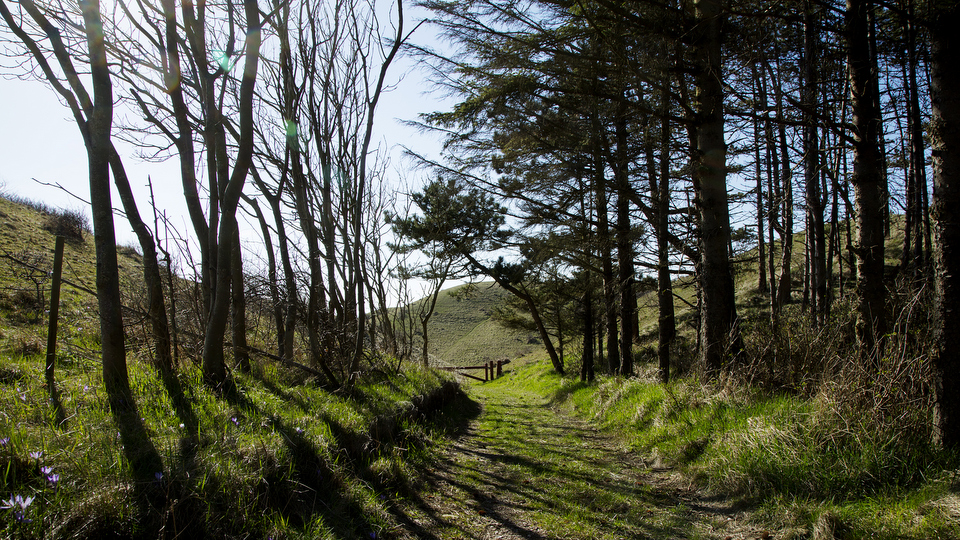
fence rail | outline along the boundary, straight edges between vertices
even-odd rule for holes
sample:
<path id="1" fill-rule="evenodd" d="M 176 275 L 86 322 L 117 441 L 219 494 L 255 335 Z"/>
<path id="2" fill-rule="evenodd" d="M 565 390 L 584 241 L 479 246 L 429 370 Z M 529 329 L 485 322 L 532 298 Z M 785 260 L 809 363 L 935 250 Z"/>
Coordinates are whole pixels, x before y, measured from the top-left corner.
<path id="1" fill-rule="evenodd" d="M 440 370 L 455 372 L 472 379 L 483 382 L 494 379 L 503 375 L 503 364 L 507 362 L 501 360 L 496 361 L 490 361 L 482 365 L 470 366 L 461 366 L 439 367 Z M 483 378 L 466 372 L 470 370 L 480 370 L 484 370 Z"/>

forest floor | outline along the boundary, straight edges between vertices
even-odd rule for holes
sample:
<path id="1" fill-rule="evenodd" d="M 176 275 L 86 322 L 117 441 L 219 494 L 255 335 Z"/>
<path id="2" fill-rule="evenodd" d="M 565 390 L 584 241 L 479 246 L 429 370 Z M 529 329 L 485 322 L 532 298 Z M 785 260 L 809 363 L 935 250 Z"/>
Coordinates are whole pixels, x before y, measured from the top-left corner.
<path id="1" fill-rule="evenodd" d="M 749 513 L 724 499 L 698 490 L 691 481 L 672 469 L 628 450 L 616 433 L 606 432 L 514 384 L 507 377 L 494 382 L 471 385 L 468 392 L 476 409 L 458 437 L 430 466 L 419 472 L 419 485 L 393 508 L 402 526 L 394 535 L 400 538 L 441 539 L 562 539 L 639 538 L 674 539 L 717 538 L 734 540 L 763 539 L 781 536 L 748 524 Z"/>

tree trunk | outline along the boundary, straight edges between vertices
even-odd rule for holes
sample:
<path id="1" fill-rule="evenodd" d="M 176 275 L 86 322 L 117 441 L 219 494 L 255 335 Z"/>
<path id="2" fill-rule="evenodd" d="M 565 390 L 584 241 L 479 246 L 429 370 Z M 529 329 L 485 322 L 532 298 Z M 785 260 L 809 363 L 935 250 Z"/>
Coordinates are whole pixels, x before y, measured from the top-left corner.
<path id="1" fill-rule="evenodd" d="M 524 302 L 527 307 L 554 368 L 558 374 L 564 375 L 564 365 L 553 344 L 551 337 L 544 324 L 538 307 L 533 297 L 528 293 L 515 286 L 476 259 L 469 253 L 463 253 L 464 257 L 479 271 L 492 278 L 503 288 Z"/>
<path id="2" fill-rule="evenodd" d="M 603 309 L 606 344 L 605 355 L 608 373 L 613 374 L 618 373 L 620 359 L 618 341 L 616 299 L 616 281 L 613 268 L 613 258 L 608 210 L 608 194 L 606 186 L 605 168 L 600 139 L 603 135 L 595 112 L 591 116 L 591 140 L 593 171 L 593 185 L 595 193 L 597 218 L 597 232 L 601 273 L 603 284 Z M 604 357 L 604 352 L 601 347 L 599 356 Z"/>
<path id="3" fill-rule="evenodd" d="M 670 267 L 667 233 L 669 225 L 670 185 L 670 122 L 667 114 L 669 110 L 667 93 L 665 90 L 662 97 L 664 113 L 661 118 L 661 145 L 659 187 L 653 184 L 655 176 L 651 176 L 651 191 L 655 196 L 657 224 L 655 230 L 657 239 L 658 265 L 658 367 L 660 380 L 665 384 L 670 380 L 670 349 L 676 334 L 675 312 Z"/>
<path id="4" fill-rule="evenodd" d="M 819 35 L 817 17 L 811 2 L 807 0 L 804 4 L 804 84 L 805 120 L 804 124 L 805 174 L 808 224 L 807 235 L 809 250 L 809 278 L 812 313 L 818 324 L 824 325 L 829 308 L 827 297 L 825 234 L 823 201 L 821 191 L 819 124 L 817 116 L 818 106 L 818 72 L 817 68 Z"/>
<path id="5" fill-rule="evenodd" d="M 277 340 L 277 356 L 284 357 L 284 329 L 283 304 L 280 293 L 278 270 L 270 228 L 256 198 L 242 196 L 243 200 L 252 207 L 259 223 L 264 244 L 264 249 L 267 260 L 267 286 L 270 294 L 271 308 Z M 261 194 L 265 191 L 263 183 L 257 177 L 257 183 L 261 188 Z"/>
<path id="6" fill-rule="evenodd" d="M 756 70 L 755 78 L 757 83 L 759 104 L 760 108 L 763 112 L 763 142 L 767 184 L 767 199 L 768 209 L 767 213 L 768 227 L 768 258 L 766 262 L 766 270 L 769 276 L 769 295 L 771 314 L 771 323 L 775 330 L 779 325 L 779 310 L 777 300 L 777 290 L 774 233 L 779 227 L 779 189 L 776 185 L 779 178 L 779 162 L 773 130 L 772 122 L 768 112 L 768 98 L 765 71 Z M 760 61 L 765 68 L 768 64 L 766 58 L 762 56 Z M 779 235 L 783 238 L 783 231 L 781 227 Z M 759 137 L 756 144 L 760 145 Z M 762 265 L 760 271 L 764 271 Z"/>
<path id="7" fill-rule="evenodd" d="M 246 333 L 246 313 L 245 288 L 241 246 L 240 242 L 239 231 L 235 229 L 232 242 L 231 269 L 231 324 L 234 359 L 241 371 L 246 372 L 251 370 Z"/>
<path id="8" fill-rule="evenodd" d="M 925 256 L 923 226 L 927 212 L 923 201 L 927 183 L 925 151 L 923 137 L 923 120 L 920 107 L 917 76 L 918 62 L 916 47 L 915 24 L 913 11 L 913 0 L 908 2 L 907 32 L 908 80 L 908 117 L 910 152 L 910 175 L 912 198 L 908 197 L 908 213 L 910 207 L 914 207 L 911 223 L 913 231 L 914 243 L 912 252 L 909 256 L 912 260 L 913 271 L 920 271 L 924 269 Z"/>
<path id="9" fill-rule="evenodd" d="M 960 326 L 960 34 L 956 31 L 960 26 L 960 6 L 953 2 L 939 2 L 931 14 L 931 73 L 930 96 L 932 105 L 931 136 L 934 185 L 933 212 L 935 297 L 934 324 L 935 335 L 932 362 L 934 374 L 934 439 L 944 446 L 954 448 L 960 446 L 960 349 L 956 345 L 955 332 Z"/>
<path id="10" fill-rule="evenodd" d="M 765 211 L 763 193 L 763 172 L 761 155 L 762 151 L 760 120 L 756 118 L 753 123 L 754 149 L 756 192 L 756 203 L 758 254 L 757 272 L 758 276 L 758 292 L 765 295 L 769 290 L 766 268 L 766 245 L 764 234 Z M 753 64 L 754 80 L 757 76 L 757 70 Z"/>
<path id="11" fill-rule="evenodd" d="M 878 341 L 886 332 L 886 319 L 884 311 L 885 289 L 883 280 L 884 264 L 883 191 L 878 135 L 880 112 L 877 108 L 869 50 L 868 27 L 868 12 L 874 8 L 871 0 L 847 0 L 845 17 L 852 112 L 853 110 L 854 169 L 850 182 L 854 185 L 858 224 L 855 251 L 858 259 L 857 274 L 858 311 L 857 334 L 863 353 L 874 359 L 878 353 Z"/>
<path id="12" fill-rule="evenodd" d="M 226 373 L 223 357 L 224 339 L 231 300 L 230 293 L 231 276 L 230 272 L 232 240 L 236 230 L 235 216 L 239 200 L 252 158 L 254 142 L 253 119 L 253 98 L 257 75 L 261 39 L 260 32 L 260 12 L 255 0 L 244 0 L 244 9 L 247 23 L 243 73 L 240 88 L 239 127 L 240 135 L 236 161 L 220 202 L 221 214 L 224 218 L 218 234 L 217 265 L 217 278 L 214 299 L 204 338 L 202 367 L 205 381 L 215 388 L 220 388 L 225 381 Z"/>
<path id="13" fill-rule="evenodd" d="M 581 308 L 583 316 L 582 322 L 584 331 L 583 334 L 583 351 L 581 363 L 580 380 L 583 382 L 594 380 L 594 322 L 593 299 L 592 292 L 588 283 L 588 287 L 581 300 Z"/>
<path id="14" fill-rule="evenodd" d="M 150 320 L 154 343 L 155 364 L 165 374 L 171 373 L 173 368 L 171 337 L 164 299 L 163 287 L 155 240 L 151 232 L 140 216 L 121 158 L 111 142 L 109 160 L 114 179 L 128 222 L 136 235 L 142 251 L 143 275 L 146 292 L 147 315 Z"/>
<path id="15" fill-rule="evenodd" d="M 789 157 L 789 149 L 786 132 L 786 125 L 783 107 L 784 98 L 780 85 L 781 81 L 776 81 L 774 88 L 777 119 L 779 123 L 778 132 L 780 154 L 778 160 L 781 173 L 779 180 L 781 209 L 783 216 L 781 243 L 782 252 L 779 279 L 777 287 L 777 310 L 792 302 L 792 268 L 794 215 L 793 210 L 793 193 L 792 174 Z"/>
<path id="16" fill-rule="evenodd" d="M 196 156 L 193 144 L 194 130 L 184 98 L 182 84 L 183 79 L 179 49 L 182 39 L 177 21 L 175 0 L 161 0 L 165 23 L 165 52 L 167 67 L 165 78 L 166 93 L 170 96 L 172 112 L 176 121 L 178 131 L 174 143 L 176 147 L 180 165 L 181 185 L 187 209 L 199 247 L 201 258 L 201 270 L 209 266 L 210 248 L 208 241 L 208 226 L 205 219 L 197 187 L 196 166 Z M 210 296 L 209 283 L 202 279 L 203 286 L 204 310 L 208 309 Z M 188 20 L 192 20 L 189 4 L 184 3 L 183 7 L 185 27 Z M 204 325 L 206 320 L 199 323 Z"/>
<path id="17" fill-rule="evenodd" d="M 617 195 L 616 211 L 617 215 L 616 231 L 620 316 L 620 358 L 619 375 L 631 376 L 633 372 L 633 342 L 636 331 L 635 318 L 637 299 L 634 291 L 635 271 L 633 244 L 631 235 L 630 202 L 629 159 L 627 152 L 627 132 L 625 104 L 625 95 L 618 107 L 615 130 L 617 141 L 615 171 Z"/>
<path id="18" fill-rule="evenodd" d="M 694 186 L 699 217 L 701 262 L 699 280 L 703 297 L 700 333 L 702 338 L 701 361 L 708 374 L 715 376 L 723 366 L 728 352 L 737 353 L 743 348 L 737 328 L 734 285 L 728 253 L 730 230 L 726 180 L 726 146 L 724 138 L 723 94 L 721 49 L 722 43 L 722 29 L 725 18 L 719 0 L 695 0 L 696 26 L 694 33 L 695 50 L 694 55 L 700 62 L 697 71 L 698 84 L 696 169 Z"/>
<path id="19" fill-rule="evenodd" d="M 117 414 L 132 410 L 134 406 L 129 383 L 125 352 L 118 265 L 109 173 L 113 103 L 112 85 L 108 67 L 98 0 L 81 0 L 88 47 L 93 88 L 93 108 L 88 117 L 88 130 L 87 147 L 89 180 L 97 266 L 96 277 L 98 305 L 100 314 L 101 347 L 103 375 L 111 409 Z"/>

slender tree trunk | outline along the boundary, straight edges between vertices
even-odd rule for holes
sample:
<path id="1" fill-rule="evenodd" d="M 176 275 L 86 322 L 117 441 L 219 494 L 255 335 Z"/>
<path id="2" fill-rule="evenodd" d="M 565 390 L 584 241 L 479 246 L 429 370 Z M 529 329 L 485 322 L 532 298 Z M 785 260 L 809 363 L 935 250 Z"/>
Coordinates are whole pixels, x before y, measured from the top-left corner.
<path id="1" fill-rule="evenodd" d="M 463 253 L 472 266 L 484 274 L 491 277 L 503 288 L 521 300 L 525 303 L 546 349 L 552 365 L 558 374 L 564 375 L 564 364 L 559 356 L 540 314 L 540 309 L 532 296 L 525 291 L 520 289 L 501 277 L 476 259 L 469 253 Z"/>
<path id="2" fill-rule="evenodd" d="M 264 244 L 264 249 L 267 260 L 267 285 L 270 295 L 271 308 L 277 340 L 277 356 L 284 357 L 284 347 L 283 304 L 280 293 L 278 269 L 270 228 L 256 198 L 244 196 L 241 198 L 253 209 L 259 223 Z M 257 183 L 260 188 L 265 187 L 258 178 Z"/>
<path id="3" fill-rule="evenodd" d="M 858 259 L 857 291 L 859 300 L 857 334 L 864 354 L 874 358 L 877 353 L 878 340 L 886 333 L 886 319 L 884 310 L 885 288 L 883 280 L 884 264 L 883 194 L 878 134 L 880 113 L 877 109 L 869 51 L 868 26 L 868 12 L 874 8 L 871 0 L 846 0 L 846 31 L 852 108 L 853 112 L 854 168 L 850 183 L 854 184 L 858 223 L 855 251 Z"/>
<path id="4" fill-rule="evenodd" d="M 178 130 L 174 142 L 177 150 L 180 166 L 181 185 L 188 213 L 198 243 L 201 256 L 201 276 L 209 265 L 210 249 L 208 241 L 208 227 L 204 214 L 197 187 L 196 166 L 196 156 L 194 148 L 194 130 L 185 100 L 182 86 L 183 76 L 179 49 L 182 38 L 179 33 L 175 0 L 161 0 L 165 23 L 165 51 L 167 70 L 165 74 L 166 93 L 170 96 L 172 110 Z M 188 33 L 196 38 L 192 30 L 197 26 L 188 3 L 183 4 L 184 26 L 189 28 Z M 207 281 L 200 279 L 203 284 L 204 317 L 209 305 L 211 292 Z"/>
<path id="5" fill-rule="evenodd" d="M 890 209 L 889 205 L 890 197 L 888 182 L 886 148 L 885 136 L 883 125 L 882 109 L 880 100 L 879 61 L 879 53 L 877 45 L 876 16 L 875 11 L 872 7 L 867 13 L 869 56 L 873 76 L 871 84 L 873 85 L 872 94 L 875 100 L 875 108 L 879 113 L 877 132 L 880 166 L 881 206 L 883 224 L 885 237 L 890 235 Z"/>
<path id="6" fill-rule="evenodd" d="M 768 111 L 768 95 L 766 85 L 765 71 L 758 71 L 755 76 L 758 88 L 759 104 L 763 113 L 763 142 L 767 184 L 767 199 L 769 208 L 767 212 L 768 228 L 768 249 L 767 271 L 769 275 L 769 294 L 771 314 L 771 323 L 775 330 L 779 325 L 779 307 L 777 301 L 777 291 L 774 232 L 779 228 L 781 240 L 784 234 L 779 226 L 779 189 L 776 184 L 779 178 L 779 163 L 773 131 L 773 127 Z M 763 66 L 767 66 L 768 62 L 765 57 L 761 55 L 761 62 Z"/>
<path id="7" fill-rule="evenodd" d="M 810 0 L 804 2 L 804 84 L 805 118 L 804 130 L 806 198 L 808 221 L 807 237 L 808 241 L 809 281 L 812 313 L 818 324 L 824 324 L 828 310 L 827 302 L 824 212 L 821 189 L 819 123 L 817 116 L 819 110 L 818 103 L 818 72 L 817 68 L 819 33 L 817 29 L 818 19 Z"/>
<path id="8" fill-rule="evenodd" d="M 614 374 L 618 372 L 620 359 L 618 343 L 616 300 L 616 280 L 614 276 L 609 221 L 607 209 L 608 203 L 608 197 L 604 172 L 603 161 L 597 147 L 594 158 L 594 181 L 596 196 L 597 219 L 598 227 L 597 234 L 599 239 L 601 267 L 603 282 L 604 317 L 607 349 L 606 354 L 608 372 Z"/>
<path id="9" fill-rule="evenodd" d="M 261 40 L 259 7 L 254 0 L 244 0 L 244 8 L 247 24 L 243 73 L 240 88 L 239 128 L 240 136 L 236 160 L 232 173 L 224 191 L 220 206 L 224 220 L 219 229 L 217 256 L 217 279 L 213 305 L 205 332 L 203 355 L 203 371 L 206 382 L 216 388 L 222 387 L 226 377 L 223 355 L 225 331 L 231 302 L 230 291 L 231 277 L 230 272 L 232 240 L 236 230 L 235 216 L 240 196 L 252 159 L 254 141 L 253 120 L 253 98 L 257 75 Z"/>
<path id="10" fill-rule="evenodd" d="M 142 252 L 143 276 L 146 292 L 147 315 L 150 320 L 154 343 L 155 365 L 165 374 L 171 373 L 173 368 L 169 322 L 167 316 L 156 245 L 153 235 L 141 217 L 122 161 L 111 142 L 109 160 L 114 179 L 128 222 L 136 235 Z"/>
<path id="11" fill-rule="evenodd" d="M 583 315 L 583 326 L 584 330 L 583 339 L 583 350 L 580 376 L 580 380 L 584 382 L 594 380 L 594 317 L 592 292 L 588 283 L 586 291 L 581 299 L 581 308 Z"/>
<path id="12" fill-rule="evenodd" d="M 615 131 L 617 140 L 616 158 L 617 222 L 616 226 L 617 246 L 617 259 L 619 275 L 620 339 L 620 359 L 619 375 L 631 376 L 633 372 L 633 342 L 636 331 L 635 318 L 637 299 L 634 291 L 635 271 L 633 244 L 631 235 L 630 198 L 629 192 L 632 188 L 630 184 L 628 171 L 626 110 L 620 107 L 617 115 Z M 620 103 L 626 103 L 624 98 Z"/>
<path id="13" fill-rule="evenodd" d="M 780 147 L 780 165 L 781 171 L 780 190 L 782 194 L 783 234 L 780 241 L 783 252 L 780 258 L 780 280 L 777 284 L 777 310 L 792 302 L 793 278 L 793 175 L 790 169 L 790 157 L 787 144 L 787 126 L 782 122 L 779 127 Z M 783 121 L 783 107 L 782 96 L 777 89 L 777 117 Z"/>
<path id="14" fill-rule="evenodd" d="M 328 379 L 328 383 L 334 386 L 340 385 L 338 379 L 330 367 L 325 354 L 320 334 L 322 321 L 328 322 L 329 315 L 324 288 L 324 277 L 322 273 L 322 260 L 320 248 L 320 232 L 317 227 L 314 218 L 307 179 L 303 171 L 298 147 L 291 146 L 293 188 L 294 192 L 298 216 L 307 246 L 308 257 L 309 281 L 307 293 L 306 329 L 312 365 L 319 366 Z M 292 335 L 287 337 L 292 346 Z M 289 307 L 295 310 L 294 306 Z"/>
<path id="15" fill-rule="evenodd" d="M 125 350 L 119 283 L 119 274 L 109 175 L 113 110 L 112 84 L 109 73 L 98 0 L 81 0 L 80 6 L 83 12 L 93 87 L 93 108 L 88 117 L 87 156 L 97 266 L 96 277 L 98 305 L 100 314 L 101 348 L 104 383 L 108 394 L 111 408 L 117 414 L 134 409 L 134 404 L 129 384 Z"/>
<path id="16" fill-rule="evenodd" d="M 231 270 L 231 324 L 234 359 L 241 371 L 248 372 L 251 370 L 246 333 L 247 332 L 245 286 L 243 270 L 242 255 L 239 232 L 234 225 L 235 230 L 232 241 Z"/>
<path id="17" fill-rule="evenodd" d="M 762 150 L 760 120 L 753 120 L 753 134 L 755 141 L 754 156 L 755 164 L 757 228 L 758 252 L 758 263 L 757 267 L 758 277 L 758 292 L 765 295 L 769 290 L 766 269 L 766 244 L 764 234 L 765 211 L 763 193 L 763 173 L 761 155 Z M 753 71 L 755 79 L 757 71 L 754 65 Z"/>
<path id="18" fill-rule="evenodd" d="M 927 211 L 923 200 L 927 184 L 925 151 L 923 137 L 923 120 L 920 109 L 919 92 L 917 77 L 918 61 L 917 57 L 913 0 L 908 0 L 907 33 L 908 81 L 908 115 L 910 155 L 909 161 L 911 170 L 910 176 L 913 197 L 909 204 L 913 204 L 915 211 L 912 216 L 915 243 L 912 254 L 913 266 L 914 271 L 923 271 L 925 263 L 923 225 Z"/>
<path id="19" fill-rule="evenodd" d="M 676 336 L 676 327 L 673 295 L 667 235 L 669 224 L 670 186 L 670 140 L 671 132 L 668 114 L 669 104 L 667 92 L 663 91 L 663 114 L 661 118 L 661 137 L 659 186 L 655 185 L 655 176 L 651 174 L 651 190 L 657 209 L 656 214 L 657 224 L 655 228 L 657 241 L 658 263 L 658 367 L 660 380 L 665 384 L 670 380 L 670 348 Z"/>
<path id="20" fill-rule="evenodd" d="M 437 282 L 429 299 L 429 304 L 425 312 L 422 312 L 420 318 L 423 337 L 423 347 L 421 359 L 421 364 L 424 368 L 429 366 L 429 345 L 428 328 L 429 322 L 435 310 L 436 304 L 447 275 L 449 275 L 451 265 L 448 261 L 441 272 L 438 272 Z"/>

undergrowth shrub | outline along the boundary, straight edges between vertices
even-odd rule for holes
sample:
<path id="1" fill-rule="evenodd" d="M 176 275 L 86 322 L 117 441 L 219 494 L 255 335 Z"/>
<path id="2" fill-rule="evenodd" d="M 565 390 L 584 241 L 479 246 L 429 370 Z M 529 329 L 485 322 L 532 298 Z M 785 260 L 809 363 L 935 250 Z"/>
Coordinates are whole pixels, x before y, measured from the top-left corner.
<path id="1" fill-rule="evenodd" d="M 914 290 L 910 281 L 900 280 L 890 290 L 890 330 L 873 356 L 860 351 L 855 339 L 856 307 L 852 300 L 837 302 L 825 324 L 816 325 L 801 306 L 787 306 L 780 315 L 779 327 L 772 326 L 767 313 L 742 322 L 745 355 L 731 362 L 720 379 L 702 383 L 693 372 L 666 385 L 658 383 L 655 361 L 639 365 L 637 378 L 609 378 L 589 390 L 568 384 L 557 391 L 609 427 L 627 427 L 631 445 L 658 461 L 691 467 L 713 489 L 754 499 L 781 497 L 826 501 L 861 500 L 879 496 L 896 496 L 959 464 L 960 455 L 936 448 L 931 441 L 931 372 L 925 344 L 930 343 L 930 296 L 926 290 Z"/>
<path id="2" fill-rule="evenodd" d="M 909 488 L 923 481 L 930 468 L 940 469 L 956 462 L 956 456 L 937 449 L 931 442 L 931 419 L 932 401 L 930 364 L 925 344 L 930 342 L 930 295 L 926 289 L 914 290 L 910 281 L 898 280 L 890 292 L 891 329 L 872 356 L 858 346 L 855 338 L 856 307 L 851 300 L 836 304 L 827 323 L 819 326 L 797 306 L 788 307 L 781 315 L 779 328 L 774 329 L 767 318 L 750 321 L 743 327 L 749 360 L 729 371 L 724 387 L 746 386 L 797 397 L 797 406 L 779 416 L 748 418 L 746 428 L 729 433 L 716 456 L 718 468 L 711 478 L 717 487 L 755 497 L 776 493 L 839 499 L 871 496 L 885 491 Z"/>
<path id="3" fill-rule="evenodd" d="M 68 240 L 83 242 L 85 234 L 92 234 L 91 226 L 88 218 L 83 211 L 75 209 L 48 209 L 44 221 L 43 228 L 58 236 L 62 236 Z"/>

